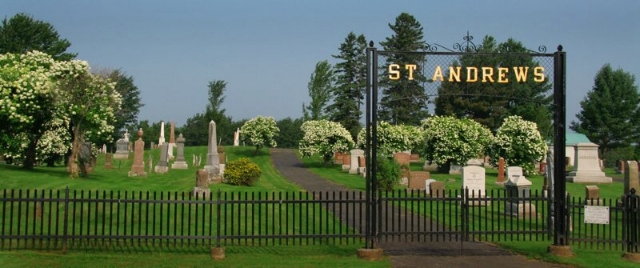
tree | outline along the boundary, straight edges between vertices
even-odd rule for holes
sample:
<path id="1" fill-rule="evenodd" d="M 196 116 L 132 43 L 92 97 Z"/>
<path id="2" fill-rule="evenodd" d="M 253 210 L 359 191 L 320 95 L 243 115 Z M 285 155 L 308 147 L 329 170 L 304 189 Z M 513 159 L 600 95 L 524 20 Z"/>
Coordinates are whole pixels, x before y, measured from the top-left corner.
<path id="1" fill-rule="evenodd" d="M 308 85 L 308 89 L 311 100 L 308 106 L 303 104 L 303 114 L 304 120 L 318 120 L 324 118 L 323 111 L 331 98 L 331 88 L 333 83 L 334 77 L 332 68 L 328 61 L 324 60 L 317 63 L 314 71 L 311 75 Z"/>
<path id="2" fill-rule="evenodd" d="M 534 162 L 542 160 L 546 154 L 547 150 L 546 142 L 538 130 L 537 125 L 533 122 L 522 119 L 520 116 L 510 116 L 505 118 L 503 123 L 498 130 L 495 136 L 490 152 L 491 160 L 494 165 L 497 165 L 497 160 L 502 156 L 505 160 L 506 165 L 511 166 L 518 166 L 522 167 L 524 172 L 531 175 L 535 174 L 535 169 Z"/>
<path id="3" fill-rule="evenodd" d="M 279 132 L 275 119 L 272 117 L 258 116 L 249 120 L 242 126 L 241 131 L 241 139 L 247 143 L 247 144 L 255 146 L 256 148 L 255 154 L 258 154 L 259 150 L 263 147 L 267 146 L 276 148 L 277 144 L 274 138 Z"/>
<path id="4" fill-rule="evenodd" d="M 357 133 L 361 129 L 360 120 L 362 116 L 362 111 L 361 106 L 363 102 L 366 88 L 366 55 L 365 50 L 367 46 L 365 35 L 360 35 L 350 32 L 343 43 L 339 46 L 340 53 L 332 56 L 340 61 L 335 65 L 336 81 L 331 93 L 334 102 L 326 107 L 326 112 L 330 121 L 337 122 L 344 126 L 349 132 L 353 138 L 357 138 Z"/>
<path id="5" fill-rule="evenodd" d="M 45 126 L 57 116 L 57 108 L 55 104 L 59 98 L 55 81 L 63 76 L 64 66 L 60 66 L 59 62 L 54 61 L 51 56 L 41 52 L 34 51 L 23 54 L 0 54 L 0 125 L 4 126 L 0 134 L 0 144 L 3 149 L 3 153 L 9 157 L 21 160 L 23 168 L 31 170 L 36 162 L 38 144 L 41 138 L 47 130 Z"/>
<path id="6" fill-rule="evenodd" d="M 420 121 L 428 116 L 427 107 L 427 97 L 422 83 L 426 83 L 426 79 L 422 72 L 408 68 L 398 68 L 399 75 L 398 79 L 394 80 L 389 79 L 387 74 L 384 79 L 380 81 L 380 85 L 384 88 L 380 104 L 380 119 L 387 121 L 393 124 L 401 124 L 418 125 Z M 401 13 L 396 19 L 395 24 L 389 24 L 389 26 L 394 33 L 391 37 L 387 37 L 386 40 L 380 43 L 386 51 L 399 51 L 387 57 L 387 64 L 399 64 L 402 66 L 413 65 L 417 66 L 425 62 L 425 58 L 423 54 L 401 53 L 401 51 L 417 51 L 426 49 L 426 43 L 423 39 L 423 29 L 419 22 L 411 15 L 407 13 Z"/>
<path id="7" fill-rule="evenodd" d="M 435 100 L 436 107 L 434 112 L 438 115 L 452 115 L 459 118 L 472 118 L 495 132 L 507 116 L 518 115 L 529 121 L 536 122 L 542 132 L 547 138 L 551 133 L 551 113 L 552 95 L 548 94 L 552 86 L 546 81 L 541 83 L 534 80 L 534 68 L 538 65 L 529 54 L 529 50 L 520 42 L 510 38 L 504 43 L 498 44 L 492 36 L 486 36 L 477 50 L 470 49 L 457 61 L 453 63 L 453 67 L 461 66 L 460 77 L 467 77 L 467 67 L 475 67 L 479 70 L 483 67 L 505 67 L 511 69 L 517 67 L 527 71 L 524 79 L 517 79 L 515 71 L 510 71 L 507 75 L 508 83 L 485 83 L 461 81 L 450 82 L 445 78 L 450 76 L 450 70 L 444 74 L 438 90 L 438 96 Z"/>
<path id="8" fill-rule="evenodd" d="M 570 128 L 575 131 L 586 135 L 590 140 L 599 145 L 600 154 L 602 159 L 606 159 L 607 152 L 612 149 L 621 147 L 625 147 L 637 141 L 640 136 L 638 127 L 640 122 L 640 97 L 637 86 L 633 75 L 620 69 L 613 70 L 609 64 L 605 64 L 596 74 L 593 88 L 588 93 L 584 100 L 580 102 L 582 110 L 576 116 L 578 121 L 571 122 Z"/>
<path id="9" fill-rule="evenodd" d="M 298 148 L 299 142 L 303 137 L 303 133 L 301 129 L 303 122 L 302 118 L 295 119 L 287 118 L 277 121 L 277 126 L 280 131 L 279 134 L 275 138 L 276 142 L 280 148 Z"/>
<path id="10" fill-rule="evenodd" d="M 226 110 L 221 107 L 225 99 L 224 92 L 226 89 L 226 82 L 222 80 L 214 80 L 209 82 L 208 87 L 208 103 L 204 112 L 205 113 L 199 113 L 187 119 L 186 124 L 182 127 L 183 135 L 186 141 L 186 145 L 191 146 L 204 145 L 208 145 L 208 126 L 210 121 L 213 120 L 216 124 L 217 138 L 221 141 L 217 141 L 222 144 L 232 144 L 233 140 L 233 133 L 236 129 L 232 127 L 231 118 L 225 115 Z"/>
<path id="11" fill-rule="evenodd" d="M 115 112 L 120 109 L 121 97 L 109 80 L 90 73 L 88 63 L 84 61 L 73 60 L 60 62 L 64 70 L 64 78 L 59 80 L 58 110 L 61 116 L 69 119 L 69 129 L 72 139 L 71 154 L 68 161 L 70 176 L 73 178 L 78 176 L 81 172 L 83 176 L 87 175 L 84 164 L 89 159 L 83 159 L 79 154 L 82 145 L 85 140 L 94 140 L 105 139 L 110 136 L 114 130 Z"/>
<path id="12" fill-rule="evenodd" d="M 314 121 L 306 121 L 302 124 L 301 129 L 303 133 L 303 137 L 299 144 L 299 151 L 305 156 L 311 156 L 315 154 L 322 156 L 324 163 L 327 164 L 333 157 L 335 152 L 345 152 L 354 147 L 354 143 L 350 133 L 339 123 L 326 120 L 318 120 Z"/>
<path id="13" fill-rule="evenodd" d="M 447 167 L 451 164 L 460 165 L 465 165 L 468 160 L 483 155 L 493 139 L 491 131 L 476 121 L 466 118 L 458 119 L 451 116 L 434 116 L 422 121 L 422 127 L 425 137 L 425 146 L 423 152 L 427 160 L 434 162 L 442 167 Z"/>
<path id="14" fill-rule="evenodd" d="M 30 16 L 23 13 L 19 13 L 9 19 L 4 18 L 0 27 L 0 54 L 11 53 L 23 54 L 34 50 L 43 52 L 50 55 L 56 60 L 60 60 L 67 61 L 75 58 L 77 54 L 73 53 L 64 53 L 71 44 L 67 39 L 60 39 L 59 35 L 52 25 L 46 22 L 35 20 Z"/>
<path id="15" fill-rule="evenodd" d="M 132 76 L 127 76 L 122 70 L 111 70 L 99 75 L 102 75 L 113 83 L 115 83 L 115 91 L 120 94 L 122 101 L 120 108 L 115 113 L 115 121 L 113 125 L 115 130 L 111 138 L 105 142 L 109 143 L 117 140 L 122 137 L 121 131 L 127 130 L 131 133 L 136 132 L 137 118 L 140 108 L 145 105 L 141 103 L 140 92 L 138 88 L 135 84 Z"/>

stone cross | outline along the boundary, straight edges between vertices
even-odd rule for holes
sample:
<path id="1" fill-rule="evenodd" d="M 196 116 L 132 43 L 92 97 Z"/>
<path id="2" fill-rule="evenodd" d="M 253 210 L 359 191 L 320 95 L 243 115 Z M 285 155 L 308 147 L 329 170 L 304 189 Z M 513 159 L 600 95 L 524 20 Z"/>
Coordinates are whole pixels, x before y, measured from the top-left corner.
<path id="1" fill-rule="evenodd" d="M 181 132 L 176 142 L 177 146 L 177 154 L 176 161 L 172 164 L 171 168 L 174 169 L 187 169 L 188 167 L 184 157 L 184 146 L 185 140 Z M 194 161 L 195 163 L 195 159 L 194 157 Z"/>
<path id="2" fill-rule="evenodd" d="M 146 177 L 147 175 L 144 169 L 144 141 L 142 140 L 143 132 L 141 127 L 138 132 L 138 140 L 135 141 L 134 146 L 134 155 L 133 164 L 131 169 L 128 174 L 129 177 L 141 176 Z"/>

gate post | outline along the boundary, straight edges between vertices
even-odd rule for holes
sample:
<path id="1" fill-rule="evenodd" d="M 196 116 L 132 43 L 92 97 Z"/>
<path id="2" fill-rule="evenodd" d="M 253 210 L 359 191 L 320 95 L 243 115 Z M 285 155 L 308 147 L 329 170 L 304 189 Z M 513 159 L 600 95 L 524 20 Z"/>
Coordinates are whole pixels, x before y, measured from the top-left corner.
<path id="1" fill-rule="evenodd" d="M 378 216 L 377 214 L 376 165 L 377 160 L 376 155 L 377 151 L 376 147 L 377 131 L 377 93 L 378 89 L 377 74 L 377 50 L 374 46 L 373 41 L 370 41 L 369 46 L 366 50 L 366 90 L 365 129 L 366 133 L 365 144 L 365 149 L 366 189 L 366 211 L 365 234 L 365 248 L 358 249 L 357 255 L 359 259 L 374 260 L 379 260 L 382 256 L 382 249 L 376 248 Z"/>
<path id="2" fill-rule="evenodd" d="M 624 196 L 623 205 L 623 232 L 626 236 L 624 238 L 626 242 L 626 250 L 622 257 L 626 259 L 635 262 L 640 262 L 640 255 L 639 251 L 640 245 L 640 197 L 636 193 L 636 191 L 633 187 L 628 194 Z"/>
<path id="3" fill-rule="evenodd" d="M 554 105 L 555 107 L 554 120 L 555 129 L 554 134 L 554 156 L 553 160 L 554 164 L 553 174 L 554 178 L 553 184 L 554 198 L 554 218 L 553 225 L 554 239 L 553 244 L 548 247 L 548 252 L 554 255 L 561 256 L 573 256 L 573 252 L 568 244 L 568 211 L 566 193 L 566 176 L 564 166 L 566 151 L 566 110 L 565 106 L 566 100 L 566 52 L 562 51 L 562 46 L 558 45 L 558 51 L 554 53 Z"/>

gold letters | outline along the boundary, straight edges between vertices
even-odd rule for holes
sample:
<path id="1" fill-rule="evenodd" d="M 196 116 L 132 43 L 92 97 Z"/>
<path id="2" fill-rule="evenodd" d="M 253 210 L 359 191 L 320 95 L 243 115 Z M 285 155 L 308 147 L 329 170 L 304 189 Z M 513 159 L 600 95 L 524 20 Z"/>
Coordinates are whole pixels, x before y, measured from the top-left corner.
<path id="1" fill-rule="evenodd" d="M 530 67 L 526 66 L 515 66 L 511 68 L 507 67 L 479 67 L 469 66 L 464 68 L 466 71 L 466 80 L 461 79 L 461 72 L 463 67 L 459 66 L 448 66 L 448 77 L 446 78 L 448 82 L 463 82 L 472 83 L 476 82 L 489 83 L 509 83 L 509 73 L 513 70 L 513 75 L 518 83 L 527 82 Z M 391 64 L 388 66 L 389 80 L 397 80 L 401 79 L 401 64 Z M 537 83 L 541 83 L 545 81 L 545 68 L 541 66 L 537 66 L 533 68 L 533 81 Z M 435 82 L 445 82 L 445 76 L 440 65 L 435 67 L 431 80 Z M 408 71 L 407 80 L 414 80 L 414 73 L 417 69 L 417 64 L 405 64 L 404 69 Z"/>

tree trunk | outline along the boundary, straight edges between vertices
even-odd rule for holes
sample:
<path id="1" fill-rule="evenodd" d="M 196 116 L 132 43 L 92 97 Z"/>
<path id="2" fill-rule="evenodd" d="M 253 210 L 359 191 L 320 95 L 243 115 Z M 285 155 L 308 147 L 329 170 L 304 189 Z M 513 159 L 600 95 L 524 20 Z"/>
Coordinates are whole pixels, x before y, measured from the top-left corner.
<path id="1" fill-rule="evenodd" d="M 31 140 L 25 152 L 25 154 L 23 162 L 23 168 L 25 169 L 32 170 L 34 167 L 36 160 L 36 155 L 38 139 L 33 139 L 35 140 Z"/>
<path id="2" fill-rule="evenodd" d="M 74 125 L 73 132 L 74 135 L 72 144 L 71 155 L 69 156 L 68 167 L 68 172 L 70 173 L 70 177 L 73 178 L 77 178 L 79 175 L 78 156 L 82 142 L 82 138 L 80 134 L 79 124 L 75 126 Z"/>

